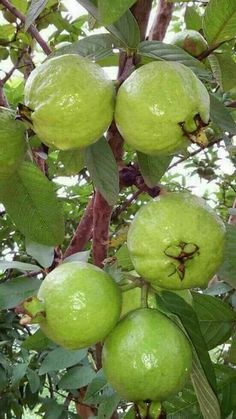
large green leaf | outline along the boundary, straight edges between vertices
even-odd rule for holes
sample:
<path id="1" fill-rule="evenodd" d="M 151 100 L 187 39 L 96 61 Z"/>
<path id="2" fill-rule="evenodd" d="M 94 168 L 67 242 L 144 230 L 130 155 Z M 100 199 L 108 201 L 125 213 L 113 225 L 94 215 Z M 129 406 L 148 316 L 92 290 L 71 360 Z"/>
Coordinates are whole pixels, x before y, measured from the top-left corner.
<path id="1" fill-rule="evenodd" d="M 211 94 L 210 95 L 210 116 L 212 121 L 220 128 L 224 131 L 226 131 L 232 134 L 236 134 L 236 125 L 229 111 L 220 100 L 215 95 Z"/>
<path id="2" fill-rule="evenodd" d="M 157 156 L 147 155 L 143 153 L 137 151 L 137 155 L 139 167 L 144 179 L 146 184 L 150 187 L 152 187 L 156 186 L 168 168 L 170 163 L 172 159 L 172 157 L 168 156 Z"/>
<path id="3" fill-rule="evenodd" d="M 18 277 L 6 282 L 0 284 L 0 310 L 12 308 L 16 307 L 20 303 L 27 298 L 37 293 L 38 290 L 41 284 L 41 282 L 39 279 L 26 277 Z"/>
<path id="4" fill-rule="evenodd" d="M 42 329 L 38 329 L 35 333 L 27 337 L 22 344 L 22 347 L 28 350 L 33 350 L 39 352 L 45 349 L 49 346 L 56 345 L 40 330 Z"/>
<path id="5" fill-rule="evenodd" d="M 27 254 L 31 256 L 36 260 L 38 261 L 41 266 L 46 268 L 52 265 L 52 264 L 54 257 L 54 248 L 51 246 L 47 246 L 31 241 L 26 241 L 26 250 Z"/>
<path id="6" fill-rule="evenodd" d="M 21 233 L 25 235 L 27 239 L 50 246 L 60 244 L 64 238 L 64 224 L 62 208 L 58 201 L 53 185 L 36 166 L 29 162 L 24 162 L 15 174 L 4 183 L 0 183 L 0 199 L 3 203 L 7 211 Z"/>
<path id="7" fill-rule="evenodd" d="M 222 42 L 236 37 L 236 4 L 235 0 L 210 0 L 206 8 L 205 13 L 203 19 L 203 28 L 204 34 L 210 46 L 216 45 Z"/>
<path id="8" fill-rule="evenodd" d="M 158 41 L 144 41 L 139 44 L 138 53 L 143 56 L 151 58 L 155 60 L 177 61 L 192 69 L 198 76 L 208 77 L 208 73 L 205 69 L 203 65 L 200 61 L 193 57 L 181 48 L 177 46 L 168 44 Z"/>
<path id="9" fill-rule="evenodd" d="M 218 61 L 221 72 L 222 87 L 224 91 L 228 91 L 234 87 L 236 86 L 236 63 L 231 55 L 226 51 L 225 51 L 221 54 L 215 54 Z"/>
<path id="10" fill-rule="evenodd" d="M 29 27 L 37 18 L 44 9 L 46 6 L 48 2 L 48 0 L 31 0 L 31 1 L 26 17 L 25 25 L 25 29 L 26 31 Z"/>
<path id="11" fill-rule="evenodd" d="M 113 34 L 125 47 L 127 47 L 131 49 L 135 49 L 137 48 L 140 41 L 140 33 L 138 24 L 132 13 L 128 10 L 127 11 L 121 18 L 111 25 L 108 25 L 106 28 L 109 32 Z"/>
<path id="12" fill-rule="evenodd" d="M 51 371 L 56 371 L 64 369 L 70 367 L 79 363 L 85 357 L 87 353 L 87 349 L 75 350 L 67 350 L 63 348 L 59 347 L 48 353 L 46 357 L 44 359 L 39 370 L 39 375 L 42 375 Z"/>
<path id="13" fill-rule="evenodd" d="M 105 401 L 100 404 L 98 410 L 98 414 L 97 418 L 100 419 L 109 419 L 111 418 L 113 413 L 116 409 L 120 401 L 120 396 L 116 393 L 112 393 L 109 398 Z"/>
<path id="14" fill-rule="evenodd" d="M 105 139 L 106 138 L 102 138 L 94 144 L 85 149 L 85 163 L 89 171 L 94 184 L 108 203 L 108 204 L 113 205 L 115 204 L 118 198 L 119 190 L 119 177 L 118 168 L 114 156 L 110 147 L 108 143 Z"/>
<path id="15" fill-rule="evenodd" d="M 96 375 L 94 371 L 91 367 L 85 366 L 79 367 L 81 366 L 77 366 L 72 368 L 64 374 L 58 384 L 58 387 L 62 389 L 78 389 L 86 386 L 92 381 L 95 376 Z"/>
<path id="16" fill-rule="evenodd" d="M 235 253 L 236 245 L 236 226 L 234 225 L 227 225 L 226 241 L 224 253 L 224 261 L 219 270 L 218 274 L 220 278 L 234 287 L 236 287 L 236 251 Z"/>
<path id="17" fill-rule="evenodd" d="M 112 8 L 110 0 L 98 0 L 99 18 L 99 22 L 105 26 L 110 24 L 118 20 L 126 11 L 128 9 L 134 4 L 136 0 L 113 0 L 112 4 Z"/>
<path id="18" fill-rule="evenodd" d="M 186 29 L 189 29 L 199 31 L 202 27 L 202 19 L 200 15 L 198 14 L 197 9 L 196 7 L 192 6 L 187 6 L 185 11 L 184 20 L 185 18 Z"/>
<path id="19" fill-rule="evenodd" d="M 95 404 L 97 403 L 97 397 L 107 384 L 107 381 L 105 377 L 102 369 L 100 369 L 97 373 L 96 375 L 90 383 L 87 388 L 84 399 L 85 402 Z"/>
<path id="20" fill-rule="evenodd" d="M 236 314 L 228 304 L 215 297 L 210 296 L 197 293 L 193 293 L 194 307 L 196 313 L 198 318 L 202 334 L 209 349 L 213 348 L 220 344 L 224 343 L 231 335 L 233 329 L 236 322 Z"/>

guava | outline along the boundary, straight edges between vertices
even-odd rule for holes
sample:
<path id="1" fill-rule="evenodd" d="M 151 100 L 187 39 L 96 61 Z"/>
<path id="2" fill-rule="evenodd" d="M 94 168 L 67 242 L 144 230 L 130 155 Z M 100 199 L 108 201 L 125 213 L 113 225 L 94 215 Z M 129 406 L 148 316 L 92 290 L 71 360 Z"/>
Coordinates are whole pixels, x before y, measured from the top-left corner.
<path id="1" fill-rule="evenodd" d="M 26 83 L 25 90 L 25 105 L 31 109 L 31 118 L 34 131 L 45 144 L 62 150 L 85 147 L 97 141 L 106 130 L 111 122 L 113 117 L 114 103 L 114 88 L 113 83 L 108 77 L 102 68 L 86 58 L 72 54 L 67 54 L 49 59 L 34 70 L 30 75 Z"/>
<path id="2" fill-rule="evenodd" d="M 148 403 L 142 402 L 138 403 L 138 408 L 142 418 L 154 419 L 158 419 L 162 409 L 161 408 L 161 404 L 160 402 L 152 401 L 154 402 Z"/>
<path id="3" fill-rule="evenodd" d="M 204 126 L 209 122 L 209 95 L 205 87 L 202 83 L 188 67 L 176 62 L 155 61 L 145 65 L 135 70 L 125 82 L 121 86 L 118 92 L 115 113 L 115 118 L 118 129 L 126 142 L 135 149 L 141 152 L 152 155 L 159 154 L 172 154 L 186 148 L 190 143 L 190 141 L 205 145 Z"/>
<path id="4" fill-rule="evenodd" d="M 84 348 L 103 340 L 115 325 L 120 316 L 121 308 L 121 294 L 119 288 L 110 276 L 99 268 L 87 263 L 79 262 L 69 262 L 60 265 L 47 275 L 42 284 L 39 290 L 38 295 L 39 300 L 42 300 L 45 317 L 40 322 L 40 326 L 45 335 L 55 342 L 67 349 L 75 349 Z"/>
<path id="5" fill-rule="evenodd" d="M 225 238 L 225 225 L 212 208 L 207 205 L 202 198 L 184 192 L 162 194 L 158 199 L 150 201 L 138 211 L 128 231 L 127 244 L 134 267 L 137 272 L 152 284 L 165 289 L 183 289 L 195 287 L 205 288 L 212 277 L 222 262 Z"/>
<path id="6" fill-rule="evenodd" d="M 121 320 L 108 336 L 105 340 L 102 355 L 102 361 L 104 373 L 108 381 L 121 397 L 130 401 L 161 401 L 180 391 L 183 388 L 191 370 L 192 362 L 192 353 L 190 345 L 186 337 L 179 327 L 156 309 L 141 308 L 130 313 Z"/>
<path id="7" fill-rule="evenodd" d="M 205 39 L 198 31 L 192 30 L 184 30 L 180 32 L 179 32 L 172 37 L 171 43 L 180 47 L 190 54 L 195 57 L 197 57 L 205 51 L 208 47 L 207 41 Z"/>
<path id="8" fill-rule="evenodd" d="M 137 287 L 132 289 L 122 292 L 122 303 L 121 318 L 131 311 L 135 310 L 141 307 L 141 288 Z M 156 308 L 157 306 L 156 302 L 155 293 L 151 291 L 149 291 L 148 296 L 148 304 L 149 308 Z"/>
<path id="9" fill-rule="evenodd" d="M 5 178 L 10 176 L 18 167 L 23 160 L 26 152 L 25 128 L 23 123 L 15 119 L 15 113 L 9 109 L 0 106 L 0 174 L 1 178 Z"/>

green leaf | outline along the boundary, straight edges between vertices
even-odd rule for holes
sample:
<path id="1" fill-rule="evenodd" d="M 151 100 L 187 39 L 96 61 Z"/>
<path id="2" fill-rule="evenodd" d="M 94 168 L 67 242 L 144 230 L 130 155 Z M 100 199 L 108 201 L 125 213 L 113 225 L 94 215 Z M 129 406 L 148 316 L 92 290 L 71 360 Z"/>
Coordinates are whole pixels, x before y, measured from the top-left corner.
<path id="1" fill-rule="evenodd" d="M 96 62 L 113 55 L 113 48 L 121 48 L 122 43 L 110 34 L 106 33 L 101 34 L 92 35 L 81 39 L 69 45 L 63 47 L 55 51 L 52 55 L 54 56 L 66 54 L 78 54 L 88 58 Z M 67 154 L 64 152 L 60 152 L 59 155 Z M 68 155 L 73 152 L 67 151 Z M 78 153 L 82 153 L 79 150 Z"/>
<path id="2" fill-rule="evenodd" d="M 18 277 L 4 283 L 0 284 L 0 308 L 1 310 L 5 309 L 14 308 L 24 300 L 32 295 L 36 294 L 41 284 L 41 280 L 34 278 Z"/>
<path id="3" fill-rule="evenodd" d="M 120 397 L 117 393 L 113 393 L 108 399 L 100 404 L 98 410 L 98 419 L 109 419 L 111 418 L 113 413 L 116 409 L 119 403 L 121 398 Z"/>
<path id="4" fill-rule="evenodd" d="M 215 95 L 211 94 L 210 95 L 210 116 L 212 121 L 220 128 L 224 131 L 226 131 L 232 134 L 236 134 L 236 125 L 229 111 L 224 105 Z"/>
<path id="5" fill-rule="evenodd" d="M 235 0 L 210 0 L 205 10 L 203 21 L 203 28 L 204 34 L 209 44 L 209 45 L 213 46 L 230 39 L 235 38 L 236 34 L 236 4 Z"/>
<path id="6" fill-rule="evenodd" d="M 226 240 L 224 252 L 224 259 L 223 263 L 220 268 L 218 274 L 220 278 L 221 279 L 230 284 L 231 286 L 236 287 L 236 255 L 235 251 L 236 247 L 236 226 L 234 225 L 227 225 L 226 228 L 227 228 L 226 233 Z"/>
<path id="7" fill-rule="evenodd" d="M 6 182 L 0 184 L 0 197 L 7 211 L 19 230 L 30 240 L 49 246 L 60 244 L 64 238 L 64 224 L 62 208 L 56 196 L 53 185 L 36 166 L 29 162 L 24 162 L 17 172 Z"/>
<path id="8" fill-rule="evenodd" d="M 98 19 L 98 10 L 96 6 L 95 5 L 96 2 L 92 0 L 75 0 L 84 7 L 95 19 Z"/>
<path id="9" fill-rule="evenodd" d="M 13 366 L 11 381 L 11 382 L 13 386 L 17 385 L 19 382 L 24 376 L 26 372 L 27 366 L 27 364 L 25 363 L 20 363 Z"/>
<path id="10" fill-rule="evenodd" d="M 71 350 L 67 350 L 63 348 L 59 347 L 48 353 L 44 359 L 39 370 L 39 375 L 42 375 L 51 371 L 56 371 L 64 369 L 72 366 L 78 363 L 86 356 L 87 352 L 87 350 L 85 349 L 73 351 Z"/>
<path id="11" fill-rule="evenodd" d="M 104 137 L 98 141 L 94 144 L 85 149 L 85 163 L 90 173 L 93 182 L 95 186 L 106 200 L 110 206 L 115 204 L 118 198 L 119 192 L 119 177 L 118 168 L 114 156 L 110 147 Z"/>
<path id="12" fill-rule="evenodd" d="M 31 241 L 26 240 L 26 250 L 27 254 L 33 257 L 41 266 L 45 268 L 49 267 L 52 263 L 54 258 L 54 248 L 50 246 L 46 246 L 42 244 Z"/>
<path id="13" fill-rule="evenodd" d="M 90 369 L 92 368 L 87 366 L 84 366 L 80 367 L 78 366 L 71 369 L 67 372 L 64 375 L 59 382 L 58 385 L 59 388 L 68 390 L 71 389 L 78 389 L 86 386 L 92 381 L 96 374 L 95 374 L 94 370 Z"/>
<path id="14" fill-rule="evenodd" d="M 37 265 L 22 262 L 18 261 L 12 261 L 0 260 L 0 271 L 4 271 L 8 269 L 12 269 L 19 270 L 23 272 L 32 271 L 40 272 L 41 268 Z"/>
<path id="15" fill-rule="evenodd" d="M 130 254 L 128 250 L 127 243 L 123 244 L 115 254 L 115 255 L 117 262 L 118 267 L 120 266 L 121 268 L 127 271 L 135 270 L 134 269 L 134 267 L 130 257 Z"/>
<path id="16" fill-rule="evenodd" d="M 202 416 L 199 410 L 199 407 L 195 392 L 192 387 L 191 383 L 188 382 L 179 394 L 173 396 L 163 403 L 163 407 L 167 414 L 167 419 L 202 419 Z"/>
<path id="17" fill-rule="evenodd" d="M 215 297 L 207 295 L 203 295 L 198 293 L 193 293 L 194 308 L 197 315 L 201 330 L 201 331 L 209 350 L 225 342 L 230 338 L 233 329 L 236 321 L 236 314 L 228 304 Z"/>
<path id="18" fill-rule="evenodd" d="M 48 1 L 49 0 L 31 0 L 31 1 L 26 17 L 25 26 L 25 30 L 27 31 L 30 25 L 34 23 L 34 22 L 47 5 Z"/>
<path id="19" fill-rule="evenodd" d="M 62 150 L 59 152 L 57 161 L 59 164 L 59 173 L 60 175 L 69 176 L 75 175 L 79 173 L 84 167 L 84 158 L 83 151 L 79 149 L 74 149 L 76 150 Z"/>
<path id="20" fill-rule="evenodd" d="M 212 72 L 217 83 L 218 83 L 222 90 L 223 90 L 222 75 L 222 74 L 218 58 L 217 59 L 217 54 L 211 54 L 207 59 L 210 65 Z"/>
<path id="21" fill-rule="evenodd" d="M 145 182 L 149 187 L 153 187 L 157 185 L 167 170 L 172 159 L 172 157 L 170 156 L 157 156 L 147 155 L 143 153 L 137 151 L 137 155 L 139 167 L 145 181 Z"/>
<path id="22" fill-rule="evenodd" d="M 21 346 L 26 349 L 29 350 L 33 350 L 39 352 L 40 352 L 45 349 L 49 346 L 54 345 L 50 339 L 40 330 L 42 329 L 38 329 L 34 334 L 27 337 L 25 341 L 24 340 Z"/>
<path id="23" fill-rule="evenodd" d="M 135 49 L 137 48 L 140 41 L 140 33 L 138 24 L 132 13 L 128 10 L 127 11 L 118 21 L 117 21 L 113 24 L 106 27 L 106 29 L 116 37 L 124 46 L 129 48 L 131 49 Z"/>
<path id="24" fill-rule="evenodd" d="M 102 369 L 100 369 L 97 373 L 95 377 L 93 379 L 89 384 L 86 391 L 84 398 L 84 401 L 88 403 L 96 404 L 97 400 L 97 397 L 99 394 L 103 389 L 106 386 L 107 382 L 106 377 L 105 379 L 104 373 Z"/>
<path id="25" fill-rule="evenodd" d="M 6 25 L 0 25 L 0 43 L 3 43 L 8 42 L 12 40 L 15 34 L 16 29 L 13 25 L 9 24 L 4 24 Z"/>
<path id="26" fill-rule="evenodd" d="M 228 353 L 228 357 L 227 358 L 230 363 L 236 365 L 236 336 L 234 336 L 232 340 L 232 342 Z"/>
<path id="27" fill-rule="evenodd" d="M 212 363 L 210 357 L 208 353 L 208 349 L 205 341 L 202 335 L 197 316 L 196 315 L 192 307 L 187 303 L 179 296 L 172 292 L 166 291 L 162 291 L 160 298 L 164 301 L 165 307 L 171 312 L 178 316 L 182 323 L 195 349 L 202 367 L 212 388 L 216 391 L 216 380 L 214 371 Z"/>
<path id="28" fill-rule="evenodd" d="M 63 262 L 64 263 L 75 261 L 84 262 L 88 262 L 90 255 L 90 251 L 81 251 L 83 252 L 78 252 L 71 255 L 64 259 Z"/>
<path id="29" fill-rule="evenodd" d="M 181 48 L 177 46 L 168 44 L 158 41 L 144 41 L 139 44 L 138 53 L 142 56 L 152 58 L 153 60 L 157 60 L 176 61 L 181 63 L 190 68 L 199 76 L 208 76 L 208 72 L 200 61 L 193 57 Z"/>
<path id="30" fill-rule="evenodd" d="M 219 404 L 216 396 L 212 390 L 200 366 L 198 359 L 195 356 L 193 359 L 193 367 L 192 371 L 191 376 L 192 383 L 199 403 L 202 414 L 204 419 L 221 419 L 221 414 Z"/>
<path id="31" fill-rule="evenodd" d="M 31 392 L 33 393 L 37 392 L 37 391 L 40 387 L 40 380 L 38 375 L 36 371 L 32 370 L 31 368 L 27 368 L 26 374 L 28 379 Z"/>
<path id="32" fill-rule="evenodd" d="M 111 5 L 110 0 L 98 0 L 99 19 L 100 23 L 104 26 L 108 25 L 116 21 L 134 4 L 136 0 L 113 0 L 112 4 L 112 8 Z"/>
<path id="33" fill-rule="evenodd" d="M 0 391 L 7 385 L 8 381 L 6 372 L 0 365 Z"/>
<path id="34" fill-rule="evenodd" d="M 196 7 L 192 6 L 186 6 L 184 18 L 185 19 L 186 29 L 194 30 L 199 31 L 202 27 L 202 19 L 201 17 L 198 13 Z"/>
<path id="35" fill-rule="evenodd" d="M 230 55 L 225 51 L 224 50 L 222 54 L 215 54 L 217 58 L 220 67 L 221 73 L 222 83 L 222 87 L 224 91 L 228 91 L 233 88 L 236 84 L 236 63 L 231 55 Z"/>

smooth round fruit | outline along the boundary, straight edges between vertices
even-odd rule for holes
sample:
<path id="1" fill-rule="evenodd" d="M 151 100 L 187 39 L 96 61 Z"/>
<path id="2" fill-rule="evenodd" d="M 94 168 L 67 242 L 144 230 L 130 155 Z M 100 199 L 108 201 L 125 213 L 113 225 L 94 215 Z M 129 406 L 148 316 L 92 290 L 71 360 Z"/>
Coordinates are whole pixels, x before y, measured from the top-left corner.
<path id="1" fill-rule="evenodd" d="M 159 402 L 154 401 L 150 403 L 148 403 L 142 402 L 138 403 L 138 408 L 142 418 L 146 418 L 148 413 L 148 419 L 158 419 L 160 414 L 161 414 L 161 403 Z"/>
<path id="2" fill-rule="evenodd" d="M 178 32 L 172 39 L 171 43 L 178 46 L 182 48 L 190 54 L 195 57 L 197 57 L 205 51 L 208 47 L 207 41 L 205 39 L 200 33 L 194 30 L 183 30 L 185 31 Z"/>
<path id="3" fill-rule="evenodd" d="M 31 117 L 34 131 L 44 143 L 62 150 L 85 147 L 97 141 L 101 135 L 105 132 L 111 122 L 113 117 L 114 101 L 114 87 L 112 82 L 108 77 L 102 68 L 85 58 L 78 55 L 68 54 L 50 59 L 43 63 L 32 72 L 26 83 L 25 92 L 25 103 L 32 111 Z"/>
<path id="4" fill-rule="evenodd" d="M 51 339 L 60 345 L 68 349 L 77 349 L 87 347 L 103 340 L 112 329 L 120 317 L 121 305 L 121 294 L 119 288 L 109 275 L 100 269 L 87 263 L 79 262 L 71 262 L 62 264 L 46 276 L 38 292 L 38 298 L 44 302 L 44 308 L 46 315 L 45 320 L 40 323 L 43 332 Z"/>
<path id="5" fill-rule="evenodd" d="M 186 193 L 169 193 L 149 202 L 139 210 L 134 219 L 128 232 L 127 243 L 131 259 L 137 272 L 151 283 L 159 287 L 169 289 L 183 289 L 195 287 L 205 288 L 212 277 L 222 262 L 225 236 L 225 227 L 222 221 L 203 199 Z"/>
<path id="6" fill-rule="evenodd" d="M 122 292 L 122 305 L 121 318 L 131 311 L 135 310 L 141 307 L 141 288 L 137 287 L 132 289 Z M 149 308 L 157 308 L 156 300 L 155 295 L 156 294 L 151 291 L 149 291 L 148 296 L 148 304 Z"/>
<path id="7" fill-rule="evenodd" d="M 170 320 L 164 315 L 157 310 L 153 309 L 142 308 L 131 312 L 122 320 L 118 324 L 108 336 L 104 344 L 102 356 L 103 367 L 104 373 L 108 381 L 112 386 L 124 399 L 132 401 L 150 400 L 160 401 L 165 400 L 182 389 L 190 373 L 192 362 L 192 354 L 189 342 L 181 330 Z"/>
<path id="8" fill-rule="evenodd" d="M 201 130 L 200 126 L 202 122 L 207 124 L 209 119 L 209 96 L 205 87 L 189 68 L 179 63 L 174 62 L 156 61 L 145 65 L 134 71 L 128 79 L 121 86 L 118 93 L 115 114 L 115 118 L 118 129 L 128 144 L 138 151 L 148 154 L 172 154 L 185 148 L 189 145 L 187 133 L 194 133 L 196 134 L 196 142 L 198 142 L 198 135 Z M 195 137 L 193 134 L 191 138 Z"/>
<path id="9" fill-rule="evenodd" d="M 5 178 L 11 175 L 18 167 L 23 160 L 26 152 L 25 129 L 24 125 L 19 121 L 15 119 L 15 113 L 10 110 L 6 108 L 0 107 L 0 176 Z"/>

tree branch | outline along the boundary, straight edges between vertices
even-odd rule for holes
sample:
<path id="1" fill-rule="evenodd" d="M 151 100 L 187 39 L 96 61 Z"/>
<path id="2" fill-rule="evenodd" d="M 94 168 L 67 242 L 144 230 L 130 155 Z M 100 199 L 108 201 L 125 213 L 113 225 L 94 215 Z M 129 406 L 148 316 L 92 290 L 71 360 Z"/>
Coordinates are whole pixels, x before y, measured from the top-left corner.
<path id="1" fill-rule="evenodd" d="M 139 1 L 135 3 L 131 10 L 136 19 L 139 26 L 140 31 L 140 35 L 141 41 L 145 39 L 146 35 L 147 27 L 151 10 L 152 6 L 152 0 L 139 0 Z"/>
<path id="2" fill-rule="evenodd" d="M 5 107 L 8 108 L 9 106 L 7 99 L 4 93 L 3 88 L 4 87 L 0 86 L 0 105 L 1 107 Z"/>
<path id="3" fill-rule="evenodd" d="M 50 55 L 52 51 L 51 50 L 46 42 L 44 41 L 39 32 L 34 25 L 30 25 L 28 29 L 28 31 L 41 47 L 43 51 L 44 51 L 46 55 Z M 24 15 L 15 7 L 7 0 L 0 0 L 0 4 L 1 4 L 8 10 L 17 18 L 24 24 L 25 24 L 26 19 Z"/>
<path id="4" fill-rule="evenodd" d="M 171 20 L 174 4 L 172 3 L 166 2 L 166 0 L 159 0 L 159 2 L 155 18 L 153 24 L 151 28 L 148 36 L 149 40 L 155 40 L 162 41 L 164 38 L 168 27 Z"/>
<path id="5" fill-rule="evenodd" d="M 68 257 L 73 254 L 82 251 L 87 243 L 90 239 L 92 235 L 93 221 L 93 213 L 94 197 L 92 197 L 88 204 L 86 209 L 77 227 L 74 235 L 71 241 L 64 254 L 64 258 Z"/>

